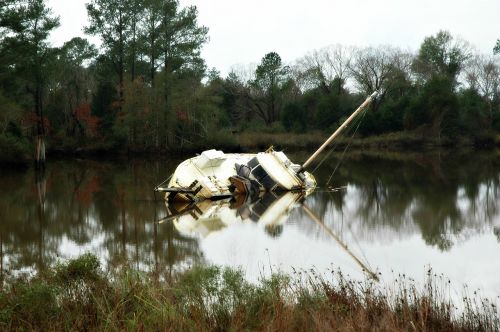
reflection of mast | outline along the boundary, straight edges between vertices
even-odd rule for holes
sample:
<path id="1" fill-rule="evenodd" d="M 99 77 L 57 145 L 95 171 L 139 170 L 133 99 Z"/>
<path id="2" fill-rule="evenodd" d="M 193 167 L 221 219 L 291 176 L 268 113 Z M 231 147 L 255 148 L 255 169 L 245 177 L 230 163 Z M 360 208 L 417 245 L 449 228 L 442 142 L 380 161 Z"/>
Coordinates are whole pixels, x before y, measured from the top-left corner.
<path id="1" fill-rule="evenodd" d="M 346 251 L 358 264 L 361 268 L 369 274 L 369 276 L 378 281 L 377 275 L 368 268 L 366 266 L 363 262 L 348 249 L 347 245 L 342 242 L 337 235 L 336 235 L 325 225 L 323 221 L 318 218 L 305 204 L 301 204 L 303 209 L 309 217 L 319 225 Z"/>
<path id="2" fill-rule="evenodd" d="M 157 222 L 153 222 L 153 236 L 154 238 L 153 243 L 154 263 L 155 267 L 154 272 L 154 274 L 157 278 L 159 273 L 158 258 L 158 224 Z M 156 221 L 157 217 L 157 206 L 158 205 L 154 204 L 154 218 Z"/>
<path id="3" fill-rule="evenodd" d="M 138 270 L 139 268 L 139 250 L 138 235 L 137 226 L 138 220 L 137 222 L 137 217 L 134 213 L 133 219 L 134 217 L 134 230 L 135 246 L 135 250 L 136 266 Z"/>
<path id="4" fill-rule="evenodd" d="M 123 195 L 120 199 L 121 204 L 120 205 L 121 214 L 122 232 L 122 250 L 123 258 L 128 258 L 127 253 L 126 247 L 127 237 L 127 233 L 126 214 L 123 199 Z"/>
<path id="5" fill-rule="evenodd" d="M 39 271 L 41 271 L 43 267 L 43 257 L 44 239 L 43 235 L 44 223 L 44 210 L 46 191 L 46 177 L 45 170 L 46 169 L 43 168 L 35 170 L 35 176 L 37 195 L 37 213 L 39 224 L 40 229 L 39 230 L 40 234 L 39 241 Z"/>

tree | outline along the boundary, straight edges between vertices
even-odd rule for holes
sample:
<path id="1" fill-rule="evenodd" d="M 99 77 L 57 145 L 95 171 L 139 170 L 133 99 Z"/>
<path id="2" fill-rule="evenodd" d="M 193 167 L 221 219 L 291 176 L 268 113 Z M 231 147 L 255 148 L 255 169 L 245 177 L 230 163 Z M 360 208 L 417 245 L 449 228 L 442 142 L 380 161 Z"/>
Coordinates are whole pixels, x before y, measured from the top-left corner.
<path id="1" fill-rule="evenodd" d="M 140 23 L 140 35 L 142 51 L 148 59 L 149 65 L 149 81 L 154 85 L 155 74 L 161 63 L 160 58 L 162 53 L 161 48 L 161 41 L 162 33 L 161 28 L 163 20 L 162 19 L 162 15 L 163 1 L 157 0 L 146 0 L 144 3 L 144 16 Z"/>
<path id="2" fill-rule="evenodd" d="M 494 54 L 500 54 L 500 39 L 498 39 L 496 43 L 496 45 L 495 45 L 493 50 Z"/>
<path id="3" fill-rule="evenodd" d="M 147 86 L 141 78 L 138 78 L 131 82 L 125 82 L 125 89 L 128 96 L 123 105 L 122 113 L 119 114 L 114 124 L 113 129 L 115 136 L 127 140 L 130 145 L 136 145 L 141 139 L 149 122 L 149 109 L 148 101 L 150 98 L 151 89 Z"/>
<path id="4" fill-rule="evenodd" d="M 59 18 L 52 16 L 51 10 L 45 6 L 45 0 L 32 0 L 30 1 L 10 1 L 2 8 L 3 12 L 0 26 L 4 28 L 6 32 L 3 42 L 6 51 L 9 64 L 15 68 L 14 73 L 18 79 L 23 80 L 23 84 L 32 97 L 35 112 L 37 132 L 36 157 L 37 166 L 43 165 L 45 158 L 45 145 L 44 138 L 45 134 L 44 101 L 45 90 L 48 82 L 49 72 L 53 69 L 51 61 L 55 58 L 55 50 L 51 48 L 47 40 L 51 31 L 59 26 Z"/>
<path id="5" fill-rule="evenodd" d="M 255 72 L 255 79 L 250 84 L 252 91 L 253 98 L 257 113 L 264 121 L 267 126 L 270 126 L 271 124 L 279 119 L 281 104 L 280 96 L 281 98 L 282 89 L 288 79 L 289 67 L 287 66 L 283 66 L 281 58 L 276 52 L 270 52 L 263 57 Z"/>
<path id="6" fill-rule="evenodd" d="M 478 136 L 482 133 L 484 133 L 484 129 L 491 127 L 492 118 L 488 111 L 489 111 L 489 106 L 484 98 L 479 94 L 477 90 L 473 88 L 470 88 L 463 91 L 459 94 L 460 114 L 460 118 L 461 126 L 465 132 L 474 136 Z"/>
<path id="7" fill-rule="evenodd" d="M 457 97 L 453 90 L 454 83 L 451 78 L 441 75 L 434 75 L 423 85 L 418 95 L 415 95 L 405 114 L 405 123 L 406 129 L 414 129 L 423 125 L 430 126 L 431 133 L 439 139 L 443 133 L 447 136 L 456 136 L 459 124 L 459 106 Z"/>
<path id="8" fill-rule="evenodd" d="M 86 129 L 83 122 L 83 118 L 88 118 L 87 114 L 82 118 L 80 115 L 82 110 L 86 110 L 91 98 L 90 92 L 93 87 L 93 76 L 88 67 L 90 62 L 97 54 L 97 49 L 84 38 L 76 37 L 63 44 L 59 52 L 57 62 L 57 74 L 52 89 L 52 94 L 57 95 L 57 101 L 64 104 L 60 106 L 64 115 L 64 124 L 66 131 L 66 135 L 73 136 L 78 128 L 80 135 L 84 134 Z"/>
<path id="9" fill-rule="evenodd" d="M 129 43 L 128 48 L 130 67 L 130 79 L 132 82 L 136 79 L 137 69 L 137 59 L 139 51 L 141 47 L 140 42 L 140 21 L 141 17 L 144 13 L 144 1 L 140 0 L 129 0 L 130 2 L 129 6 L 130 24 L 130 34 L 131 34 Z"/>
<path id="10" fill-rule="evenodd" d="M 13 1 L 11 0 L 6 0 L 1 2 L 0 3 L 0 41 L 3 40 L 4 37 L 7 32 L 6 32 L 4 19 L 5 17 L 5 12 L 6 12 Z"/>
<path id="11" fill-rule="evenodd" d="M 369 95 L 375 91 L 379 91 L 379 96 L 372 107 L 376 111 L 383 101 L 388 91 L 394 89 L 397 82 L 396 77 L 405 77 L 409 70 L 411 57 L 398 49 L 390 47 L 377 47 L 379 48 L 367 47 L 369 48 L 360 49 L 354 52 L 353 59 L 350 63 L 350 71 L 358 90 L 364 94 Z"/>
<path id="12" fill-rule="evenodd" d="M 291 130 L 298 132 L 304 131 L 306 129 L 308 121 L 307 113 L 305 112 L 303 107 L 298 103 L 289 103 L 284 107 L 283 114 L 283 124 L 286 129 L 290 131 Z"/>
<path id="13" fill-rule="evenodd" d="M 470 58 L 469 46 L 465 43 L 452 37 L 450 33 L 446 31 L 440 31 L 434 36 L 426 37 L 420 47 L 418 55 L 414 63 L 414 71 L 418 74 L 420 79 L 426 81 L 435 75 L 440 75 L 448 77 L 455 83 L 460 72 L 465 64 L 466 60 Z"/>
<path id="14" fill-rule="evenodd" d="M 333 45 L 313 52 L 298 60 L 296 67 L 296 79 L 306 89 L 320 87 L 324 93 L 330 93 L 334 78 L 343 84 L 337 84 L 337 94 L 341 93 L 347 80 L 350 76 L 350 72 L 349 68 L 352 57 L 353 50 L 339 45 Z"/>
<path id="15" fill-rule="evenodd" d="M 10 125 L 19 123 L 21 116 L 21 110 L 19 106 L 4 96 L 0 90 L 0 136 L 8 134 L 7 133 Z"/>
<path id="16" fill-rule="evenodd" d="M 177 0 L 168 0 L 163 3 L 162 14 L 162 24 L 161 29 L 162 33 L 161 48 L 163 52 L 164 70 L 169 74 L 173 73 L 178 70 L 188 67 L 192 69 L 199 68 L 200 64 L 203 65 L 203 61 L 200 56 L 200 51 L 201 47 L 208 39 L 208 28 L 198 25 L 197 19 L 198 13 L 196 6 L 190 6 L 179 10 L 179 4 Z"/>
<path id="17" fill-rule="evenodd" d="M 114 70 L 118 77 L 119 106 L 120 110 L 124 99 L 124 83 L 126 50 L 127 44 L 130 38 L 130 23 L 132 19 L 131 10 L 132 4 L 131 0 L 93 0 L 86 5 L 89 19 L 89 26 L 85 28 L 85 32 L 89 34 L 99 36 L 102 41 L 102 47 L 105 51 L 105 55 L 112 64 Z"/>
<path id="18" fill-rule="evenodd" d="M 249 89 L 242 78 L 237 75 L 234 71 L 231 71 L 225 79 L 221 80 L 220 85 L 220 89 L 218 94 L 221 99 L 221 106 L 225 111 L 232 125 L 237 125 L 245 123 L 251 117 L 253 110 L 253 103 L 251 102 Z"/>
<path id="19" fill-rule="evenodd" d="M 169 141 L 168 132 L 172 133 L 173 129 L 171 125 L 174 121 L 167 121 L 170 115 L 171 105 L 170 98 L 172 91 L 172 86 L 180 78 L 186 78 L 186 73 L 194 74 L 196 76 L 203 76 L 205 69 L 204 61 L 200 56 L 200 51 L 201 47 L 208 39 L 207 34 L 209 29 L 203 26 L 198 26 L 197 17 L 198 14 L 196 6 L 190 6 L 179 10 L 179 4 L 178 0 L 168 0 L 163 3 L 162 9 L 161 40 L 160 47 L 162 54 L 164 76 L 162 81 L 166 108 L 163 113 L 163 118 L 165 133 L 165 141 L 167 146 Z M 160 127 L 155 129 L 159 133 Z"/>
<path id="20" fill-rule="evenodd" d="M 459 113 L 458 100 L 455 93 L 455 89 L 458 83 L 458 77 L 470 56 L 469 46 L 464 42 L 454 39 L 449 32 L 441 31 L 434 36 L 430 36 L 425 38 L 419 50 L 418 55 L 413 64 L 413 68 L 423 88 L 413 105 L 416 107 L 413 115 L 407 112 L 406 116 L 407 124 L 413 121 L 408 119 L 417 119 L 419 114 L 425 119 L 424 123 L 431 123 L 432 133 L 439 138 L 443 132 L 446 136 L 453 136 L 457 134 L 459 123 Z"/>
<path id="21" fill-rule="evenodd" d="M 469 85 L 470 89 L 477 91 L 487 103 L 488 107 L 489 121 L 490 125 L 493 118 L 493 105 L 495 97 L 499 95 L 500 81 L 500 66 L 494 57 L 487 57 L 479 55 L 475 55 L 468 63 L 465 69 L 465 78 Z"/>

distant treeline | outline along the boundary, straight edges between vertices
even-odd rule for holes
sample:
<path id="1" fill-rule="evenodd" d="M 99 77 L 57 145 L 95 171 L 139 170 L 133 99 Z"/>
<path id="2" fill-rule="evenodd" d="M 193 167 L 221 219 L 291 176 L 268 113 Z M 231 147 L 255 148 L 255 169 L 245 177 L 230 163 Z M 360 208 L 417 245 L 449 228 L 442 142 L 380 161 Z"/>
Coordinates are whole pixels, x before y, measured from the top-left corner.
<path id="1" fill-rule="evenodd" d="M 231 139 L 230 135 L 236 132 L 330 131 L 349 115 L 367 95 L 378 89 L 382 95 L 365 115 L 356 133 L 362 137 L 400 131 L 417 132 L 436 139 L 495 135 L 500 129 L 500 56 L 500 39 L 490 55 L 478 54 L 467 42 L 457 39 L 444 30 L 426 38 L 416 53 L 389 46 L 357 48 L 337 45 L 314 51 L 286 66 L 276 52 L 267 53 L 255 67 L 235 68 L 224 78 L 215 68 L 208 70 L 199 50 L 208 40 L 208 29 L 197 22 L 197 9 L 193 6 L 181 8 L 177 0 L 89 0 L 87 7 L 89 24 L 85 29 L 86 34 L 100 37 L 101 44 L 99 49 L 83 38 L 75 37 L 60 47 L 53 47 L 48 41 L 49 34 L 59 26 L 59 20 L 43 0 L 4 0 L 0 5 L 0 152 L 11 159 L 21 158 L 29 152 L 35 137 L 45 137 L 52 149 L 67 150 L 85 146 L 106 150 L 120 148 L 143 150 L 178 149 L 184 146 L 201 146 Z"/>

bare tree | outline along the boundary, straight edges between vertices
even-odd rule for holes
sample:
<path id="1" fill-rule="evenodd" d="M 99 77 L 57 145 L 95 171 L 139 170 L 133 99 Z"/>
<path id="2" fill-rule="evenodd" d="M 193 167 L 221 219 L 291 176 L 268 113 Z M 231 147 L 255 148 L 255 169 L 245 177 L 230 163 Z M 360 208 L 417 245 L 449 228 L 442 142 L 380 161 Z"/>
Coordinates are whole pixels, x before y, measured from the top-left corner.
<path id="1" fill-rule="evenodd" d="M 491 121 L 493 110 L 493 103 L 495 96 L 499 94 L 500 80 L 500 66 L 498 57 L 481 55 L 477 54 L 468 62 L 465 68 L 465 79 L 470 88 L 477 90 L 487 102 L 489 106 L 489 115 Z"/>
<path id="2" fill-rule="evenodd" d="M 411 65 L 413 58 L 411 54 L 389 46 L 381 46 L 376 48 L 370 47 L 359 49 L 354 52 L 352 60 L 349 64 L 349 68 L 356 87 L 359 91 L 365 94 L 369 94 L 376 90 L 380 92 L 380 97 L 374 107 L 376 110 L 388 91 L 394 89 L 403 81 L 409 81 L 411 74 Z"/>
<path id="3" fill-rule="evenodd" d="M 242 64 L 238 64 L 231 66 L 230 71 L 228 77 L 230 76 L 234 79 L 238 80 L 240 83 L 245 84 L 255 79 L 255 72 L 257 67 L 257 63 L 251 63 L 246 65 Z"/>
<path id="4" fill-rule="evenodd" d="M 376 90 L 381 90 L 382 87 L 385 81 L 389 76 L 393 66 L 395 49 L 388 47 L 381 47 L 377 48 L 369 47 L 368 48 L 358 49 L 354 54 L 353 60 L 349 67 L 357 88 L 360 91 L 368 94 Z"/>
<path id="5" fill-rule="evenodd" d="M 337 85 L 338 93 L 340 93 L 349 77 L 350 73 L 349 67 L 352 56 L 353 48 L 336 44 L 312 52 L 298 60 L 293 72 L 296 79 L 300 87 L 306 90 L 312 88 L 320 87 L 326 93 L 331 92 L 332 83 L 336 78 L 341 83 Z"/>
<path id="6" fill-rule="evenodd" d="M 500 82 L 500 67 L 498 58 L 489 56 L 479 55 L 475 55 L 467 64 L 465 71 L 465 78 L 470 87 L 478 90 L 483 97 L 491 100 L 498 90 Z"/>
<path id="7" fill-rule="evenodd" d="M 334 75 L 334 78 L 338 78 L 342 84 L 339 87 L 340 90 L 346 82 L 350 76 L 350 71 L 349 67 L 351 62 L 354 49 L 353 47 L 345 47 L 338 44 L 330 46 L 325 49 L 324 56 L 327 67 L 330 68 Z"/>

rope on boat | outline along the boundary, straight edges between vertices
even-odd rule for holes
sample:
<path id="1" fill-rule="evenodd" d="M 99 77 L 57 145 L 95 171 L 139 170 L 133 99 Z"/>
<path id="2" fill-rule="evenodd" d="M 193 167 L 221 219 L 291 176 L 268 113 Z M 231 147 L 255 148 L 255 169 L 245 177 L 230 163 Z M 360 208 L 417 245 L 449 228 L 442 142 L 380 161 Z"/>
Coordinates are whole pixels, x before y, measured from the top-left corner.
<path id="1" fill-rule="evenodd" d="M 169 181 L 170 181 L 170 180 L 173 176 L 173 172 L 169 177 L 159 184 L 155 186 L 153 191 L 155 192 L 158 191 L 159 188 L 164 184 Z"/>

